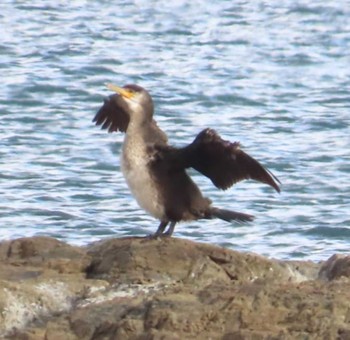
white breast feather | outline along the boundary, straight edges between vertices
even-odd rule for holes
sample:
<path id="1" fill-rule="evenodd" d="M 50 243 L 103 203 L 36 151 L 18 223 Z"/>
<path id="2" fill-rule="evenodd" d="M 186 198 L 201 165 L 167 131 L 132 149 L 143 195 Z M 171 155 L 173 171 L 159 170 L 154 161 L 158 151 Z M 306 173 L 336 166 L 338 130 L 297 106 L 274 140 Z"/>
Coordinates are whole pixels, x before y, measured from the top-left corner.
<path id="1" fill-rule="evenodd" d="M 164 219 L 164 207 L 160 202 L 159 193 L 153 179 L 151 178 L 147 164 L 148 160 L 144 144 L 141 141 L 134 138 L 131 140 L 126 137 L 123 147 L 123 151 L 121 159 L 122 171 L 128 185 L 133 195 L 140 206 L 141 207 L 154 217 L 160 220 Z"/>

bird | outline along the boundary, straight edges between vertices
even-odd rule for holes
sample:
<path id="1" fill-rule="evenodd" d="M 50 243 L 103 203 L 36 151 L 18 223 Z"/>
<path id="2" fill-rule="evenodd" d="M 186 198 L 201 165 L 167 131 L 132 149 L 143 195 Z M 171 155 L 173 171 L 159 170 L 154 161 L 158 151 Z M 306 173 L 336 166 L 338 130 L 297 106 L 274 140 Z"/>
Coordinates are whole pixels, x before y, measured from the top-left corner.
<path id="1" fill-rule="evenodd" d="M 141 208 L 159 221 L 159 225 L 155 233 L 149 236 L 156 238 L 172 236 L 177 222 L 218 218 L 227 222 L 236 221 L 241 223 L 253 221 L 253 215 L 216 207 L 209 198 L 205 197 L 186 170 L 191 168 L 209 178 L 216 188 L 226 190 L 239 181 L 250 179 L 269 185 L 279 193 L 281 183 L 277 177 L 257 161 L 242 150 L 239 142 L 225 141 L 213 128 L 207 128 L 201 131 L 190 144 L 180 147 L 170 146 L 165 132 L 159 128 L 153 116 L 154 112 L 154 102 L 149 92 L 141 86 L 134 84 L 128 84 L 122 87 L 111 84 L 107 84 L 108 89 L 114 93 L 104 98 L 104 102 L 93 119 L 94 123 L 109 132 L 120 132 L 125 133 L 121 155 L 121 168 L 123 175 L 130 190 Z"/>

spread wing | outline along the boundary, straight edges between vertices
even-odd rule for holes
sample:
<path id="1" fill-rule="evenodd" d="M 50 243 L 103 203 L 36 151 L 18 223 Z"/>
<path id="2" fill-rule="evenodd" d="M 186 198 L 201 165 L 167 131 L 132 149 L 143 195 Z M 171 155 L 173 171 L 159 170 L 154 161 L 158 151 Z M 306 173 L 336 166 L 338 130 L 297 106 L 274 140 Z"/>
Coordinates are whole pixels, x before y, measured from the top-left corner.
<path id="1" fill-rule="evenodd" d="M 216 187 L 224 190 L 232 186 L 233 184 L 246 179 L 252 179 L 269 185 L 274 188 L 277 192 L 281 192 L 279 186 L 280 181 L 270 171 L 266 169 L 256 160 L 240 149 L 240 144 L 237 142 L 232 143 L 224 140 L 212 129 L 206 129 L 199 133 L 193 142 L 189 145 L 183 148 L 175 148 L 165 145 L 156 145 L 157 161 L 163 160 L 169 167 L 169 171 L 175 171 L 191 167 L 198 171 L 210 179 Z"/>
<path id="2" fill-rule="evenodd" d="M 129 122 L 129 116 L 127 112 L 123 106 L 123 102 L 119 94 L 114 94 L 104 99 L 104 103 L 95 116 L 93 120 L 97 125 L 102 125 L 101 128 L 104 129 L 108 129 L 108 132 L 118 131 L 125 132 L 128 126 Z"/>
<path id="3" fill-rule="evenodd" d="M 195 169 L 212 180 L 215 186 L 221 189 L 227 189 L 235 183 L 245 179 L 252 179 L 269 185 L 279 192 L 280 190 L 278 183 L 280 183 L 276 176 L 266 169 L 256 160 L 240 149 L 240 144 L 237 142 L 232 143 L 224 140 L 212 129 L 205 129 L 197 135 L 193 143 L 186 147 L 186 156 L 187 166 Z"/>

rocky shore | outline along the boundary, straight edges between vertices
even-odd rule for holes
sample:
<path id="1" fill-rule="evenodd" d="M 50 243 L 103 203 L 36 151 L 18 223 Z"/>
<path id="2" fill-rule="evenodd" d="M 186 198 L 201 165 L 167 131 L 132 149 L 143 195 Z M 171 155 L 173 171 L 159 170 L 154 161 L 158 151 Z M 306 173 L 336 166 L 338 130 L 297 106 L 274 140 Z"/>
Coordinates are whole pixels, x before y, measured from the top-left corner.
<path id="1" fill-rule="evenodd" d="M 25 340 L 130 339 L 136 340 L 167 339 L 258 339 L 350 339 L 350 257 L 343 255 L 334 255 L 328 261 L 321 263 L 272 260 L 252 253 L 241 253 L 211 245 L 174 238 L 167 239 L 125 238 L 105 240 L 87 247 L 75 247 L 51 238 L 33 236 L 0 243 L 0 338 Z"/>

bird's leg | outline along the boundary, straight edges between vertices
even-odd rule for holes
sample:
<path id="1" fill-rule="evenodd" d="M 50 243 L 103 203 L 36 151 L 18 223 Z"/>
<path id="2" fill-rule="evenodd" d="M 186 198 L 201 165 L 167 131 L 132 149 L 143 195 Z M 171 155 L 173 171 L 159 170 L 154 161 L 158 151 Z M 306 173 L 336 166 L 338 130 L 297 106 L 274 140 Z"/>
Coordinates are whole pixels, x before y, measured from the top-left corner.
<path id="1" fill-rule="evenodd" d="M 175 221 L 171 221 L 170 225 L 167 231 L 163 233 L 163 236 L 167 236 L 168 237 L 172 236 L 172 234 L 173 234 L 176 223 Z"/>
<path id="2" fill-rule="evenodd" d="M 161 221 L 157 230 L 153 235 L 151 235 L 152 238 L 156 238 L 163 235 L 165 229 L 169 222 L 167 221 Z"/>

